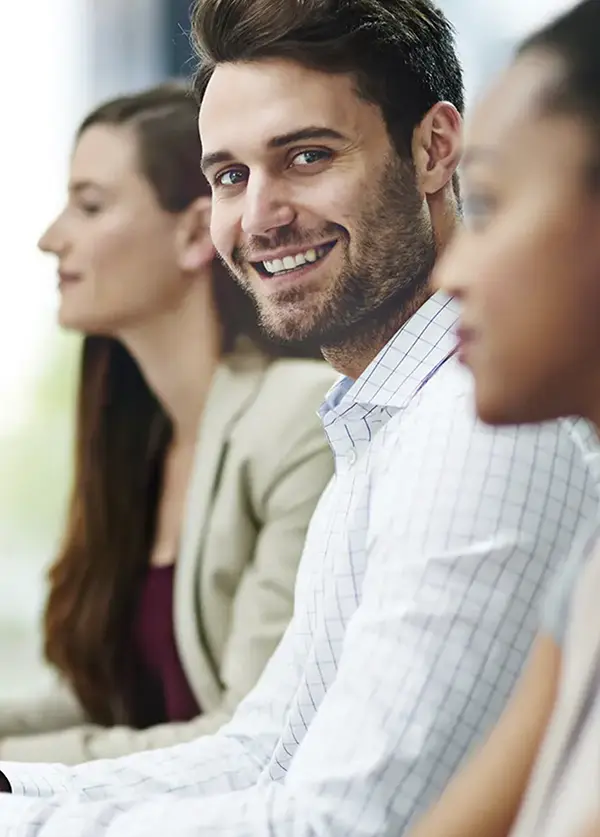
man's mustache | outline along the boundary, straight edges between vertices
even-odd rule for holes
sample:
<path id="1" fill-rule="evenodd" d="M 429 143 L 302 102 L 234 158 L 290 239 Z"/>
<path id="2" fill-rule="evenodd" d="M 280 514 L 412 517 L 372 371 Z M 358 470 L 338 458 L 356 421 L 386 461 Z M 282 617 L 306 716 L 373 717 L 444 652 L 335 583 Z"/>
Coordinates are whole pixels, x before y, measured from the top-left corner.
<path id="1" fill-rule="evenodd" d="M 349 236 L 345 228 L 337 224 L 329 223 L 319 228 L 309 231 L 291 227 L 282 227 L 275 230 L 271 236 L 252 236 L 247 243 L 235 247 L 232 252 L 232 261 L 237 267 L 250 262 L 256 261 L 254 254 L 261 252 L 287 247 L 296 246 L 300 249 L 306 249 L 316 242 L 320 243 L 329 238 L 343 238 L 348 240 Z"/>

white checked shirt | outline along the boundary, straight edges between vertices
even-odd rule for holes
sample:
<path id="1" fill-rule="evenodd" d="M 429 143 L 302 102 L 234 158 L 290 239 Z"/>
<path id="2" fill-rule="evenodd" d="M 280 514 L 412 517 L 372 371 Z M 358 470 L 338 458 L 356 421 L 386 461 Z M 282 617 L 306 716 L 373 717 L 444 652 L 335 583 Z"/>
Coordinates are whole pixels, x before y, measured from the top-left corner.
<path id="1" fill-rule="evenodd" d="M 563 422 L 528 428 L 491 430 L 474 420 L 470 377 L 449 354 L 456 314 L 453 302 L 436 294 L 409 320 L 357 382 L 342 381 L 331 393 L 321 414 L 336 457 L 337 471 L 313 518 L 298 579 L 294 620 L 256 688 L 221 733 L 181 746 L 78 767 L 1 765 L 12 784 L 14 796 L 0 796 L 1 837 L 326 837 L 399 837 L 413 816 L 436 797 L 473 743 L 493 724 L 503 707 L 532 641 L 540 596 L 556 567 L 564 560 L 577 533 L 597 512 L 597 492 L 592 474 L 599 464 L 591 430 L 581 422 Z"/>

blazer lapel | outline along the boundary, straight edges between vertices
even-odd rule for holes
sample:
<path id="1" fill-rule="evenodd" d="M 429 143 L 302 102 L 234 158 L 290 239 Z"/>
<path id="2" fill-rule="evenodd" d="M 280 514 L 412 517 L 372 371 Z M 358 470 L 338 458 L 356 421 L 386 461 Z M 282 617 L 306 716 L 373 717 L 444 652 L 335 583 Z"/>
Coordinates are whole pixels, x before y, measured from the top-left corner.
<path id="1" fill-rule="evenodd" d="M 181 661 L 191 686 L 205 711 L 219 703 L 221 687 L 203 636 L 202 621 L 197 594 L 205 534 L 220 473 L 233 427 L 255 397 L 260 386 L 268 360 L 254 349 L 242 344 L 236 352 L 222 362 L 217 369 L 209 393 L 200 425 L 193 466 L 187 497 L 175 578 L 175 632 Z"/>

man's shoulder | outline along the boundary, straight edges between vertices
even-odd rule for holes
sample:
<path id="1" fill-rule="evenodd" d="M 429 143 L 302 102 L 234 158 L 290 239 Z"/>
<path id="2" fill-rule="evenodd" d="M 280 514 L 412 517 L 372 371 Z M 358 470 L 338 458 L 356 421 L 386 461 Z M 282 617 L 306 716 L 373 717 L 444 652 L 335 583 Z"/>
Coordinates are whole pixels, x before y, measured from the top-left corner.
<path id="1" fill-rule="evenodd" d="M 473 459 L 473 454 L 481 456 L 485 453 L 507 460 L 535 462 L 550 469 L 557 460 L 575 461 L 582 469 L 586 463 L 586 458 L 593 457 L 595 437 L 585 422 L 561 419 L 538 424 L 495 427 L 482 423 L 476 415 L 472 375 L 452 356 L 416 393 L 403 409 L 391 417 L 381 440 L 389 455 L 402 457 L 408 449 L 416 450 L 420 448 L 435 455 L 447 450 L 447 455 L 455 461 L 459 457 Z"/>
<path id="2" fill-rule="evenodd" d="M 390 537 L 412 537 L 432 543 L 437 538 L 460 542 L 503 532 L 510 544 L 515 533 L 546 550 L 556 541 L 566 552 L 579 521 L 594 514 L 598 504 L 598 493 L 594 476 L 568 421 L 556 421 L 533 425 L 491 427 L 480 422 L 475 413 L 472 388 L 460 371 L 448 365 L 426 384 L 405 410 L 400 410 L 391 417 L 371 457 L 370 525 L 373 533 L 388 532 Z"/>

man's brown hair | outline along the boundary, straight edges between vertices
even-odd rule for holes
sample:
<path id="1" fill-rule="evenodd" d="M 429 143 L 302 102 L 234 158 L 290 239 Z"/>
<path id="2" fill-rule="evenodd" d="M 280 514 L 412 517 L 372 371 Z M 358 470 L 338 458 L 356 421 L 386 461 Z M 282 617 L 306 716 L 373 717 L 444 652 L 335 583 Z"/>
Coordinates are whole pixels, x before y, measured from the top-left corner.
<path id="1" fill-rule="evenodd" d="M 223 63 L 250 62 L 268 58 L 290 59 L 308 68 L 334 74 L 352 74 L 355 78 L 359 95 L 380 107 L 395 149 L 402 156 L 410 155 L 413 131 L 431 107 L 441 101 L 449 101 L 462 113 L 464 105 L 462 71 L 456 54 L 453 27 L 431 0 L 196 0 L 192 18 L 192 34 L 199 61 L 195 82 L 197 96 L 200 102 L 216 66 Z"/>

